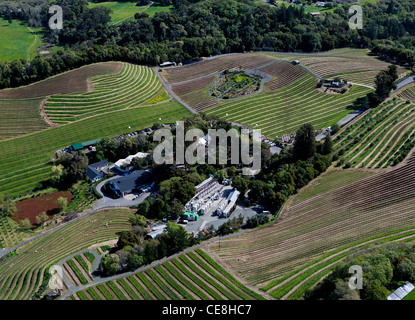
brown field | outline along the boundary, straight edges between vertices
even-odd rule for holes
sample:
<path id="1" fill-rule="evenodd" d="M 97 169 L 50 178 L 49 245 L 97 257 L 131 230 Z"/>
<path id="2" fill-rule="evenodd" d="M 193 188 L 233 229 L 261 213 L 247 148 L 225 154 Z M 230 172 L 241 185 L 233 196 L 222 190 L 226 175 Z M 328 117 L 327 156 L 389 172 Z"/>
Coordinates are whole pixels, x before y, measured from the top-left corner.
<path id="1" fill-rule="evenodd" d="M 303 67 L 295 66 L 288 62 L 278 62 L 260 69 L 261 71 L 266 73 L 272 76 L 273 78 L 272 80 L 265 83 L 265 89 L 272 90 L 276 90 L 283 87 L 287 86 L 294 82 L 301 77 L 306 75 L 308 73 Z"/>
<path id="2" fill-rule="evenodd" d="M 0 90 L 0 99 L 25 99 L 43 97 L 55 94 L 64 94 L 91 91 L 88 79 L 95 76 L 113 74 L 117 74 L 121 72 L 123 64 L 118 62 L 110 62 L 108 63 L 99 63 L 82 67 L 47 79 L 30 85 L 17 88 Z"/>
<path id="3" fill-rule="evenodd" d="M 16 205 L 17 210 L 11 217 L 14 221 L 18 222 L 27 218 L 28 218 L 32 225 L 36 223 L 36 216 L 40 215 L 42 212 L 46 212 L 50 219 L 54 214 L 58 213 L 59 209 L 56 202 L 59 197 L 63 197 L 67 198 L 69 204 L 72 199 L 72 194 L 68 191 L 61 191 L 48 194 L 38 197 L 19 201 Z"/>
<path id="4" fill-rule="evenodd" d="M 218 103 L 218 101 L 212 97 L 206 92 L 210 85 L 215 81 L 216 77 L 215 75 L 211 75 L 203 78 L 175 85 L 170 88 L 185 102 L 194 109 L 198 111 L 201 111 L 210 107 L 216 106 Z"/>
<path id="5" fill-rule="evenodd" d="M 316 194 L 294 204 L 288 204 L 277 221 L 265 227 L 247 232 L 237 237 L 222 241 L 219 249 L 218 243 L 212 243 L 208 248 L 209 252 L 214 254 L 220 262 L 250 284 L 262 286 L 291 272 L 340 247 L 344 247 L 386 234 L 410 228 L 415 226 L 415 158 L 412 154 L 405 164 L 400 166 L 393 170 L 384 171 L 368 176 L 363 176 L 360 180 L 349 183 L 343 183 L 339 178 L 337 186 L 325 192 Z"/>
<path id="6" fill-rule="evenodd" d="M 261 66 L 269 62 L 275 61 L 275 58 L 258 53 L 245 53 L 243 54 L 235 54 L 195 63 L 181 67 L 163 70 L 161 74 L 167 83 L 174 83 L 192 79 L 233 68 L 240 68 L 246 70 Z"/>

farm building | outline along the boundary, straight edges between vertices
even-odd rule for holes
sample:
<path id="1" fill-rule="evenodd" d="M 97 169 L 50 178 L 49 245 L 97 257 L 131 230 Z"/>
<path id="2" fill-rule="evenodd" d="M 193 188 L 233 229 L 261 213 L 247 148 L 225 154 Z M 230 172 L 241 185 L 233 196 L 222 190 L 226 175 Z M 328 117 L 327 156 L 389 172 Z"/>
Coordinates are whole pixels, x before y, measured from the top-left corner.
<path id="1" fill-rule="evenodd" d="M 96 143 L 100 141 L 100 139 L 98 139 L 94 140 L 85 142 L 77 143 L 72 144 L 71 148 L 75 151 L 81 150 L 87 147 L 95 145 Z"/>
<path id="2" fill-rule="evenodd" d="M 207 189 L 216 184 L 218 179 L 213 176 L 215 175 L 209 175 L 211 176 L 207 179 L 203 181 L 203 182 L 196 186 L 196 196 L 200 194 L 203 191 Z"/>
<path id="3" fill-rule="evenodd" d="M 110 181 L 109 186 L 111 190 L 113 190 L 116 195 L 120 197 L 123 197 L 128 194 L 139 193 L 140 187 L 146 183 L 146 178 L 142 176 L 142 171 L 138 172 L 135 172 L 119 178 Z"/>
<path id="4" fill-rule="evenodd" d="M 146 240 L 151 238 L 152 239 L 156 239 L 158 235 L 163 233 L 166 228 L 166 225 L 164 224 L 153 228 L 147 235 L 145 238 Z"/>
<path id="5" fill-rule="evenodd" d="M 390 295 L 387 298 L 387 300 L 401 300 L 414 289 L 414 286 L 408 281 L 406 281 L 403 285 L 396 290 Z"/>
<path id="6" fill-rule="evenodd" d="M 174 62 L 166 61 L 168 62 L 163 62 L 165 63 L 160 64 L 160 67 L 167 67 L 176 66 L 176 63 Z"/>
<path id="7" fill-rule="evenodd" d="M 109 162 L 106 160 L 104 160 L 90 165 L 89 164 L 86 175 L 91 180 L 89 181 L 94 182 L 100 179 L 102 179 L 109 170 L 108 166 Z"/>
<path id="8" fill-rule="evenodd" d="M 281 154 L 279 153 L 283 150 L 281 148 L 276 146 L 272 146 L 271 148 L 270 146 L 270 151 L 272 155 L 279 154 Z"/>
<path id="9" fill-rule="evenodd" d="M 240 193 L 237 189 L 235 189 L 229 194 L 227 199 L 228 203 L 224 210 L 223 209 L 222 215 L 227 218 L 230 214 L 235 205 Z"/>
<path id="10" fill-rule="evenodd" d="M 121 168 L 121 167 L 130 165 L 133 158 L 145 158 L 148 154 L 149 153 L 145 153 L 139 152 L 134 155 L 131 155 L 124 159 L 121 159 L 116 162 L 115 161 L 114 168 L 123 173 L 126 171 Z"/>

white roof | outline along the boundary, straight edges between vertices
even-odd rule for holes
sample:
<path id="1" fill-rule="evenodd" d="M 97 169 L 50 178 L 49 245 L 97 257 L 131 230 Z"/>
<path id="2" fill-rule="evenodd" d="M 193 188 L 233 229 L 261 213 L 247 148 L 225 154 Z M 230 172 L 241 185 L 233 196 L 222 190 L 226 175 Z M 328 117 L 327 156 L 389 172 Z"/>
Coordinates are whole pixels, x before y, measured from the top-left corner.
<path id="1" fill-rule="evenodd" d="M 401 300 L 414 289 L 414 287 L 411 283 L 407 281 L 400 287 L 397 290 L 387 297 L 387 300 Z"/>
<path id="2" fill-rule="evenodd" d="M 118 160 L 115 164 L 116 165 L 119 167 L 121 167 L 123 165 L 129 165 L 131 163 L 132 159 L 137 157 L 140 158 L 144 158 L 149 154 L 147 153 L 138 152 L 137 154 L 128 156 L 127 158 Z"/>

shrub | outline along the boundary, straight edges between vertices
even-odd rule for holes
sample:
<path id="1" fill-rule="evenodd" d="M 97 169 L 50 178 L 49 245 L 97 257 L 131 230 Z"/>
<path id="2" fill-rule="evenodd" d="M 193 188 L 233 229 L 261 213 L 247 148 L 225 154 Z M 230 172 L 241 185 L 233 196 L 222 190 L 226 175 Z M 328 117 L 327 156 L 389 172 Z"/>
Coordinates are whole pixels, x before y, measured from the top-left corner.
<path id="1" fill-rule="evenodd" d="M 347 162 L 344 166 L 345 170 L 346 169 L 350 168 L 352 164 L 350 163 L 352 162 Z"/>

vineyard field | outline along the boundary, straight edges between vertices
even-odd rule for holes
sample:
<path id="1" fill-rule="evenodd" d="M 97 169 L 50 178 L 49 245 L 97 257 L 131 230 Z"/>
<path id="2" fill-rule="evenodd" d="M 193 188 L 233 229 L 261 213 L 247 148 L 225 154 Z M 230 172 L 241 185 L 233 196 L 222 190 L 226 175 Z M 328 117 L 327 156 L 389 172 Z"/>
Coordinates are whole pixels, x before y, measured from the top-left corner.
<path id="1" fill-rule="evenodd" d="M 112 112 L 85 119 L 55 128 L 7 141 L 0 142 L 0 152 L 2 156 L 0 160 L 0 192 L 7 191 L 12 195 L 31 190 L 39 182 L 48 178 L 51 167 L 49 163 L 51 157 L 56 150 L 66 147 L 74 143 L 127 133 L 133 130 L 139 130 L 151 126 L 161 118 L 164 123 L 176 122 L 191 113 L 179 103 L 170 101 L 151 106 L 147 106 Z"/>
<path id="2" fill-rule="evenodd" d="M 0 109 L 1 113 L 0 118 L 0 141 L 2 140 L 11 139 L 23 135 L 43 130 L 50 127 L 40 115 L 40 108 L 42 99 L 29 99 L 25 100 L 0 100 Z"/>
<path id="3" fill-rule="evenodd" d="M 61 95 L 54 95 L 47 100 L 45 107 L 45 111 L 51 121 L 57 124 L 63 124 L 104 113 L 137 106 L 149 101 L 164 91 L 162 85 L 151 68 L 129 64 L 124 64 L 122 72 L 116 75 L 109 75 L 97 77 L 91 80 L 90 86 L 93 90 L 85 93 Z"/>
<path id="4" fill-rule="evenodd" d="M 412 148 L 415 143 L 415 127 L 412 122 L 415 118 L 415 106 L 402 100 L 395 98 L 377 108 L 369 113 L 353 124 L 347 127 L 342 133 L 338 135 L 334 141 L 335 152 L 339 155 L 338 165 L 349 163 L 351 167 L 374 168 L 385 168 L 391 166 L 395 166 L 403 160 Z"/>
<path id="5" fill-rule="evenodd" d="M 249 300 L 258 299 L 263 300 L 264 298 L 261 294 L 247 287 L 241 283 L 219 265 L 202 250 L 197 249 L 186 254 L 182 254 L 178 258 L 174 258 L 160 265 L 139 273 L 93 286 L 76 293 L 73 297 L 75 299 L 85 297 L 95 300 L 201 300 Z"/>
<path id="6" fill-rule="evenodd" d="M 123 209 L 114 209 L 96 213 L 93 220 L 87 217 L 70 223 L 59 229 L 42 237 L 22 246 L 17 250 L 17 254 L 0 264 L 0 300 L 13 300 L 17 299 L 26 300 L 30 299 L 34 294 L 42 283 L 45 274 L 51 265 L 55 264 L 67 256 L 97 243 L 118 238 L 117 233 L 127 229 L 131 226 L 128 221 L 131 211 Z M 71 260 L 81 274 L 87 274 L 81 272 L 77 263 Z M 108 221 L 108 227 L 104 226 Z M 69 272 L 74 273 L 73 268 Z"/>
<path id="7" fill-rule="evenodd" d="M 395 169 L 346 179 L 339 175 L 335 187 L 317 194 L 311 186 L 303 189 L 301 201 L 289 201 L 276 222 L 264 227 L 221 242 L 220 249 L 217 242 L 208 245 L 207 252 L 215 257 L 224 265 L 250 284 L 258 286 L 276 298 L 283 298 L 290 290 L 280 289 L 288 280 L 296 278 L 297 284 L 307 278 L 305 274 L 297 277 L 299 270 L 307 270 L 309 276 L 318 271 L 323 272 L 339 259 L 346 256 L 349 250 L 356 246 L 366 244 L 377 239 L 406 237 L 415 235 L 415 190 L 414 177 L 415 156 L 410 156 L 406 162 Z M 335 176 L 340 170 L 327 176 L 330 185 L 334 184 Z M 324 175 L 319 182 L 324 183 Z M 296 286 L 292 282 L 291 289 Z"/>

